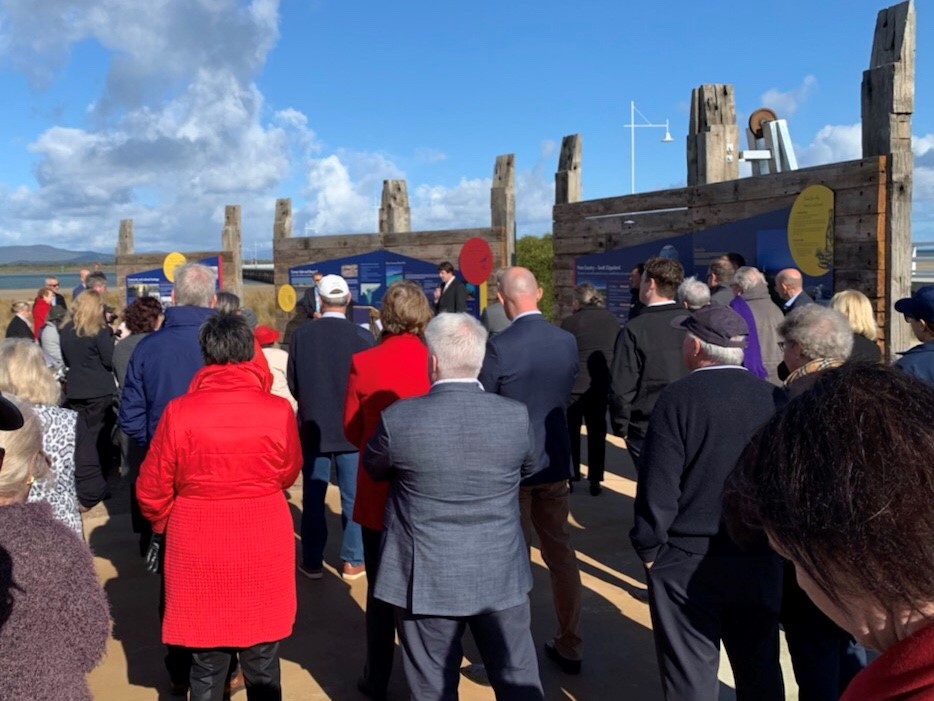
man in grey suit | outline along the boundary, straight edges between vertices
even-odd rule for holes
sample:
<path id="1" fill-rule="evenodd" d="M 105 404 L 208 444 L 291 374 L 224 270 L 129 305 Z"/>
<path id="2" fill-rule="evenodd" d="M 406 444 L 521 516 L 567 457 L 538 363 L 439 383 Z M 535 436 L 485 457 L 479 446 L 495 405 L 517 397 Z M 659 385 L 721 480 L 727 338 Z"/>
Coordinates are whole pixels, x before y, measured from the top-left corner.
<path id="1" fill-rule="evenodd" d="M 527 410 L 521 403 L 483 391 L 477 379 L 483 359 L 487 333 L 473 317 L 461 313 L 436 316 L 426 329 L 432 387 L 426 396 L 398 401 L 384 411 L 376 433 L 364 451 L 363 466 L 374 479 L 391 481 L 375 597 L 396 607 L 397 628 L 401 642 L 405 673 L 414 699 L 456 699 L 462 653 L 461 636 L 469 626 L 498 698 L 542 700 L 543 695 L 530 627 L 529 593 L 532 581 L 519 514 L 519 480 L 533 470 L 534 436 Z"/>

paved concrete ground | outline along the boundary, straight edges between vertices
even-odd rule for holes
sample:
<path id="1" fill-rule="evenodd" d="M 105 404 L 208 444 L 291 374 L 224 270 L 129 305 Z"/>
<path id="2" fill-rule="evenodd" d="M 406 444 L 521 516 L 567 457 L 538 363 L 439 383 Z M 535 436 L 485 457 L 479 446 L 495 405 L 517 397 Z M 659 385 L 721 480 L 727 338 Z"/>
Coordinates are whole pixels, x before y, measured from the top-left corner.
<path id="1" fill-rule="evenodd" d="M 573 541 L 577 550 L 584 590 L 583 607 L 584 666 L 581 676 L 566 676 L 541 655 L 541 645 L 553 635 L 555 625 L 548 576 L 537 549 L 533 549 L 534 588 L 531 596 L 533 635 L 540 652 L 541 675 L 547 699 L 656 701 L 661 698 L 647 604 L 633 596 L 645 591 L 642 567 L 628 541 L 635 485 L 633 467 L 620 441 L 610 438 L 608 448 L 608 472 L 602 496 L 590 497 L 585 483 L 572 494 Z M 88 677 L 93 698 L 99 701 L 169 700 L 165 675 L 157 609 L 158 578 L 145 572 L 130 525 L 127 487 L 117 481 L 113 498 L 85 515 L 85 530 L 113 610 L 114 628 L 104 663 Z M 312 582 L 297 574 L 299 611 L 294 633 L 282 646 L 283 697 L 288 701 L 310 699 L 363 700 L 354 687 L 364 660 L 363 608 L 366 589 L 365 578 L 346 584 L 337 573 L 340 525 L 338 492 L 332 485 L 328 493 L 330 538 L 326 554 L 327 567 L 324 579 Z M 460 697 L 468 701 L 494 698 L 491 689 L 461 678 Z M 393 700 L 409 698 L 398 655 L 390 693 Z M 721 701 L 735 699 L 726 656 L 721 664 Z M 301 481 L 289 491 L 297 531 L 300 515 Z M 465 637 L 465 663 L 480 661 L 469 635 Z M 789 700 L 796 695 L 786 654 L 783 661 Z"/>

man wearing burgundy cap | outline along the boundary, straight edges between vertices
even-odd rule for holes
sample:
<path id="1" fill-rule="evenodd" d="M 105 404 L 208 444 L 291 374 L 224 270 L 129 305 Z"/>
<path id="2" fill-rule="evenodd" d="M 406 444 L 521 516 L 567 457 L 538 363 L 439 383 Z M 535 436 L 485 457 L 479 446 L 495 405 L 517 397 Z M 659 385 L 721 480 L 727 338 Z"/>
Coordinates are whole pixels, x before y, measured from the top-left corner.
<path id="1" fill-rule="evenodd" d="M 639 466 L 632 544 L 646 567 L 650 609 L 665 700 L 717 698 L 719 648 L 722 639 L 732 663 L 738 697 L 775 701 L 785 698 L 780 667 L 778 628 L 782 586 L 782 563 L 765 542 L 744 550 L 734 543 L 724 528 L 721 505 L 725 483 L 750 438 L 784 400 L 783 391 L 742 368 L 743 350 L 749 330 L 743 318 L 727 306 L 709 305 L 670 323 L 687 331 L 681 350 L 689 375 L 668 385 L 660 394 L 652 412 Z"/>

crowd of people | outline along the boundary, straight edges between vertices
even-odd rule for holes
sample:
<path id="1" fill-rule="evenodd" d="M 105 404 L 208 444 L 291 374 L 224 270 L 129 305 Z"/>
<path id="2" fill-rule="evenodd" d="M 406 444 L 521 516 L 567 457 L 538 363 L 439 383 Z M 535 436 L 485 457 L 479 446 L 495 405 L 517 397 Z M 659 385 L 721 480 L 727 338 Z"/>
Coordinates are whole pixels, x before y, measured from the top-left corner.
<path id="1" fill-rule="evenodd" d="M 318 581 L 331 569 L 348 581 L 366 577 L 365 660 L 356 688 L 368 699 L 387 699 L 398 636 L 404 675 L 414 699 L 457 699 L 462 636 L 469 628 L 482 658 L 481 672 L 500 699 L 544 699 L 531 623 L 529 554 L 534 537 L 549 572 L 555 627 L 540 651 L 564 675 L 585 670 L 581 579 L 570 530 L 570 492 L 585 477 L 594 498 L 604 492 L 607 430 L 624 439 L 638 477 L 629 539 L 644 568 L 662 690 L 665 699 L 717 699 L 719 646 L 728 651 L 739 699 L 785 699 L 779 656 L 779 627 L 784 629 L 801 701 L 929 698 L 934 692 L 934 589 L 927 580 L 934 561 L 927 551 L 934 484 L 928 466 L 934 432 L 934 285 L 894 304 L 920 341 L 891 366 L 883 364 L 873 306 L 858 290 L 842 290 L 824 307 L 806 294 L 800 270 L 781 270 L 772 283 L 735 253 L 712 260 L 706 281 L 687 277 L 675 258 L 652 257 L 631 270 L 632 301 L 625 324 L 606 308 L 602 292 L 586 282 L 575 289 L 574 312 L 557 327 L 538 311 L 542 291 L 531 271 L 513 266 L 496 272 L 496 298 L 479 321 L 466 313 L 467 293 L 449 261 L 438 266 L 440 284 L 432 301 L 414 281 L 389 284 L 377 320 L 366 329 L 349 321 L 350 287 L 340 275 L 316 275 L 282 349 L 277 330 L 265 326 L 201 264 L 176 268 L 171 305 L 139 297 L 122 313 L 126 334 L 114 334 L 115 313 L 105 305 L 106 275 L 85 271 L 68 308 L 54 277 L 13 318 L 0 354 L 0 652 L 38 664 L 0 666 L 0 697 L 50 699 L 66 683 L 72 698 L 88 698 L 84 676 L 101 658 L 111 622 L 84 538 L 80 514 L 108 497 L 107 476 L 117 464 L 132 484 L 131 514 L 145 566 L 161 577 L 159 609 L 170 693 L 201 701 L 216 701 L 245 687 L 249 701 L 283 698 L 278 647 L 291 634 L 297 611 L 295 572 Z M 327 564 L 325 497 L 333 478 L 340 493 L 340 560 Z M 303 498 L 298 555 L 285 491 L 302 475 Z M 883 653 L 867 669 L 866 645 Z M 587 459 L 582 461 L 581 427 L 586 425 Z M 67 632 L 58 618 L 69 607 Z"/>

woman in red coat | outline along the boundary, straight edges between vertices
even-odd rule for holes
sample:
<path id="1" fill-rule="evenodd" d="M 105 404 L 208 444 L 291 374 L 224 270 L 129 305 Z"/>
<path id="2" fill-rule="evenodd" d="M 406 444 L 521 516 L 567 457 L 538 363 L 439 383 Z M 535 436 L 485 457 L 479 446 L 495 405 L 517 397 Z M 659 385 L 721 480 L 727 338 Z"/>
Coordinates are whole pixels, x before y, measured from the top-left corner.
<path id="1" fill-rule="evenodd" d="M 278 643 L 291 634 L 296 612 L 295 553 L 292 521 L 283 490 L 294 483 L 303 462 L 294 414 L 287 401 L 269 394 L 271 378 L 252 363 L 254 336 L 242 316 L 221 314 L 207 318 L 199 334 L 205 365 L 194 377 L 187 393 L 167 404 L 135 485 L 142 513 L 152 523 L 154 534 L 164 534 L 165 608 L 162 633 L 164 643 L 193 649 L 190 683 L 192 701 L 213 701 L 221 698 L 232 651 L 238 650 L 249 699 L 281 699 Z"/>
<path id="2" fill-rule="evenodd" d="M 382 411 L 398 399 L 422 395 L 430 389 L 427 349 L 420 337 L 432 316 L 428 301 L 420 286 L 411 281 L 398 281 L 389 286 L 382 300 L 380 318 L 383 329 L 379 345 L 353 355 L 345 398 L 344 431 L 348 440 L 359 448 L 362 457 L 364 446 L 374 434 Z M 368 587 L 366 611 L 367 660 L 363 676 L 358 682 L 358 689 L 372 699 L 385 698 L 393 661 L 395 628 L 393 607 L 372 596 L 378 571 L 384 508 L 388 493 L 388 482 L 375 482 L 361 466 L 358 470 L 353 520 L 361 525 Z"/>

